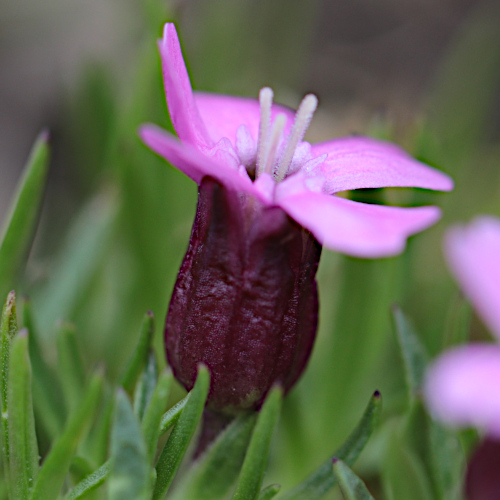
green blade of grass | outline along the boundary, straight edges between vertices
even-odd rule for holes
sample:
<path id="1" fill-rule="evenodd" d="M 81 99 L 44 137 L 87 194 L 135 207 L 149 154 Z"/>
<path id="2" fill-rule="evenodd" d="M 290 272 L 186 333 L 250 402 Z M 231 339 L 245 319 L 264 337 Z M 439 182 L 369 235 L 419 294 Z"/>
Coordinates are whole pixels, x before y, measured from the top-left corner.
<path id="1" fill-rule="evenodd" d="M 139 421 L 133 410 L 126 393 L 123 389 L 119 389 L 116 398 L 114 421 L 111 436 L 111 472 L 108 482 L 108 500 L 144 500 L 149 497 L 150 483 L 150 469 L 148 461 L 146 445 L 143 438 Z"/>
<path id="2" fill-rule="evenodd" d="M 58 318 L 72 318 L 83 295 L 94 277 L 114 235 L 114 223 L 116 219 L 117 205 L 117 197 L 114 191 L 108 190 L 100 193 L 90 200 L 81 210 L 64 239 L 61 250 L 56 257 L 50 279 L 42 291 L 32 296 L 34 306 L 38 312 L 37 320 L 41 336 L 52 334 L 53 326 Z"/>
<path id="3" fill-rule="evenodd" d="M 175 491 L 174 498 L 178 500 L 196 500 L 200 498 L 207 500 L 218 500 L 225 497 L 235 482 L 244 460 L 245 454 L 257 416 L 255 412 L 238 417 L 230 424 L 223 431 L 209 447 L 203 456 L 198 460 L 184 480 Z"/>
<path id="4" fill-rule="evenodd" d="M 149 310 L 145 316 L 141 325 L 139 340 L 122 374 L 120 382 L 121 386 L 131 395 L 135 384 L 141 371 L 147 363 L 149 350 L 153 339 L 155 328 L 155 322 L 153 313 Z"/>
<path id="5" fill-rule="evenodd" d="M 31 367 L 28 354 L 28 330 L 22 329 L 12 342 L 10 361 L 8 399 L 9 423 L 10 467 L 10 476 L 13 498 L 20 500 L 27 500 L 38 474 L 38 447 L 35 429 L 32 400 L 31 379 Z"/>
<path id="6" fill-rule="evenodd" d="M 67 407 L 70 412 L 74 410 L 80 403 L 85 383 L 85 371 L 76 336 L 74 325 L 64 322 L 60 322 L 58 326 L 57 337 L 57 345 L 59 372 L 62 374 L 61 381 L 65 402 Z"/>
<path id="7" fill-rule="evenodd" d="M 270 500 L 276 496 L 279 492 L 281 488 L 281 485 L 277 484 L 272 484 L 262 489 L 262 490 L 259 495 L 258 500 Z"/>
<path id="8" fill-rule="evenodd" d="M 184 398 L 177 403 L 165 413 L 162 417 L 160 425 L 160 435 L 162 435 L 169 431 L 177 422 L 190 398 L 190 392 Z"/>
<path id="9" fill-rule="evenodd" d="M 382 408 L 382 400 L 379 392 L 377 390 L 370 400 L 368 405 L 358 425 L 352 432 L 348 438 L 333 455 L 343 461 L 350 466 L 357 458 L 363 449 L 377 424 Z M 312 473 L 307 479 L 297 486 L 283 495 L 280 500 L 319 500 L 338 482 L 332 472 L 331 459 L 329 458 Z"/>
<path id="10" fill-rule="evenodd" d="M 142 429 L 147 449 L 149 463 L 153 463 L 157 446 L 157 442 L 160 434 L 160 424 L 164 410 L 167 404 L 172 382 L 172 375 L 171 371 L 164 371 L 160 376 L 148 406 L 147 406 L 142 423 Z"/>
<path id="11" fill-rule="evenodd" d="M 147 363 L 139 379 L 134 392 L 134 411 L 140 420 L 142 420 L 145 411 L 151 399 L 157 382 L 158 374 L 158 368 L 155 355 L 152 349 L 151 349 L 148 356 Z"/>
<path id="12" fill-rule="evenodd" d="M 233 496 L 233 500 L 254 500 L 258 497 L 261 487 L 268 459 L 269 450 L 273 432 L 277 422 L 280 413 L 283 393 L 281 387 L 274 387 L 269 393 L 261 409 L 247 450 L 242 468 Z"/>
<path id="13" fill-rule="evenodd" d="M 100 400 L 103 384 L 103 378 L 101 374 L 96 374 L 91 379 L 85 391 L 80 404 L 70 416 L 62 433 L 53 445 L 41 468 L 31 496 L 31 500 L 43 499 L 48 500 L 57 499 L 59 495 L 76 449 L 85 431 L 95 416 Z"/>
<path id="14" fill-rule="evenodd" d="M 190 393 L 190 397 L 183 410 L 177 423 L 171 433 L 168 440 L 163 449 L 156 466 L 157 478 L 153 495 L 153 500 L 158 500 L 164 498 L 172 481 L 189 444 L 202 415 L 205 404 L 208 394 L 210 379 L 208 370 L 204 365 L 200 365 L 198 371 L 197 379 L 193 388 Z"/>
<path id="15" fill-rule="evenodd" d="M 41 423 L 42 427 L 48 435 L 51 441 L 59 433 L 63 426 L 64 422 L 64 417 L 66 413 L 60 381 L 56 376 L 54 372 L 44 359 L 42 345 L 33 321 L 31 310 L 31 302 L 24 298 L 22 306 L 22 321 L 23 327 L 28 329 L 29 334 L 28 338 L 29 346 L 29 355 L 32 366 L 32 378 L 34 405 L 37 424 Z"/>
<path id="16" fill-rule="evenodd" d="M 3 307 L 0 325 L 0 390 L 1 420 L 3 447 L 3 461 L 5 470 L 9 471 L 9 458 L 10 454 L 9 435 L 8 402 L 8 384 L 9 376 L 10 354 L 12 341 L 17 332 L 17 320 L 15 292 L 11 291 L 8 295 L 5 303 Z"/>
<path id="17" fill-rule="evenodd" d="M 360 478 L 341 460 L 334 458 L 332 466 L 333 473 L 339 485 L 345 500 L 374 500 L 374 499 Z"/>
<path id="18" fill-rule="evenodd" d="M 100 467 L 82 480 L 65 496 L 65 500 L 78 500 L 83 498 L 104 483 L 109 476 L 111 471 L 111 461 L 109 460 Z"/>
<path id="19" fill-rule="evenodd" d="M 32 241 L 39 214 L 48 170 L 49 158 L 48 136 L 47 132 L 42 132 L 36 140 L 25 168 L 22 179 L 20 181 L 0 238 L 0 297 L 4 296 L 15 284 L 17 275 L 24 266 Z"/>
<path id="20" fill-rule="evenodd" d="M 410 403 L 412 403 L 419 395 L 428 359 L 428 356 L 413 327 L 403 313 L 398 307 L 394 307 L 393 312 L 394 322 L 400 348 L 404 364 L 407 387 L 409 395 Z"/>

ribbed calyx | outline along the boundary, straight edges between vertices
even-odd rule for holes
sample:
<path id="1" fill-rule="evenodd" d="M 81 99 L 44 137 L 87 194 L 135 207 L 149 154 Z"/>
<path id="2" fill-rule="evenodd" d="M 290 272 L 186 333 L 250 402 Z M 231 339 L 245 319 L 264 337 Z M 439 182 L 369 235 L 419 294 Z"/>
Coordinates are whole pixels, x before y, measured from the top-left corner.
<path id="1" fill-rule="evenodd" d="M 166 341 L 167 357 L 177 379 L 189 390 L 193 387 L 198 363 L 204 362 L 212 372 L 208 407 L 212 409 L 232 413 L 245 409 L 257 408 L 273 384 L 280 383 L 286 392 L 297 381 L 308 360 L 317 330 L 318 300 L 315 276 L 322 247 L 311 235 L 293 221 L 279 207 L 262 207 L 255 201 L 228 189 L 206 176 L 200 185 L 197 211 L 188 249 L 177 278 L 166 321 Z"/>

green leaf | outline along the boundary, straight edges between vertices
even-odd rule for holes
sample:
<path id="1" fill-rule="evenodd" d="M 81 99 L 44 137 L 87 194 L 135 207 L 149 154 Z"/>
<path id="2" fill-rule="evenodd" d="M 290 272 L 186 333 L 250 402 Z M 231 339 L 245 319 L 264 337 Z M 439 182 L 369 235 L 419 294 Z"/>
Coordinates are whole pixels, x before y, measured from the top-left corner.
<path id="1" fill-rule="evenodd" d="M 261 409 L 247 450 L 242 468 L 233 496 L 233 500 L 253 500 L 257 499 L 260 491 L 268 459 L 270 445 L 273 433 L 275 427 L 280 413 L 283 394 L 281 387 L 273 387 L 269 393 Z"/>
<path id="2" fill-rule="evenodd" d="M 279 492 L 281 488 L 281 485 L 277 484 L 273 484 L 266 487 L 261 491 L 259 495 L 258 500 L 270 500 L 276 496 Z"/>
<path id="3" fill-rule="evenodd" d="M 71 411 L 80 404 L 81 398 L 85 383 L 85 372 L 82 359 L 76 337 L 74 325 L 64 322 L 60 322 L 58 326 L 57 339 L 58 362 L 60 378 L 67 407 Z"/>
<path id="4" fill-rule="evenodd" d="M 382 401 L 380 393 L 376 391 L 370 400 L 361 420 L 358 425 L 343 444 L 333 455 L 339 459 L 343 460 L 346 464 L 351 465 L 357 458 L 363 449 L 378 422 L 382 407 Z M 329 458 L 312 474 L 303 482 L 282 496 L 280 500 L 315 500 L 320 499 L 335 485 L 337 481 L 332 471 L 331 458 Z"/>
<path id="5" fill-rule="evenodd" d="M 425 370 L 428 360 L 428 356 L 413 327 L 406 317 L 398 307 L 393 307 L 393 314 L 394 322 L 404 364 L 407 387 L 409 394 L 410 402 L 413 402 L 420 392 Z"/>
<path id="6" fill-rule="evenodd" d="M 51 332 L 54 324 L 58 318 L 72 318 L 78 303 L 91 281 L 113 236 L 113 229 L 117 207 L 117 200 L 114 191 L 105 191 L 97 195 L 84 206 L 66 237 L 63 247 L 56 259 L 54 268 L 51 273 L 51 278 L 41 293 L 31 296 L 38 312 L 38 324 L 40 328 L 41 336 Z"/>
<path id="7" fill-rule="evenodd" d="M 42 426 L 52 440 L 59 433 L 63 426 L 65 413 L 62 391 L 59 378 L 57 378 L 54 372 L 44 359 L 42 347 L 38 334 L 38 330 L 35 328 L 31 312 L 31 302 L 24 298 L 22 306 L 22 324 L 29 332 L 28 340 L 29 344 L 29 355 L 33 373 L 32 380 L 35 412 L 37 424 L 41 422 Z"/>
<path id="8" fill-rule="evenodd" d="M 146 364 L 147 363 L 149 350 L 151 345 L 155 329 L 155 322 L 153 313 L 149 310 L 145 316 L 142 323 L 138 343 L 131 356 L 121 377 L 120 384 L 129 394 L 131 394 L 140 373 Z"/>
<path id="9" fill-rule="evenodd" d="M 157 478 L 153 495 L 153 500 L 157 500 L 161 499 L 165 496 L 189 444 L 202 415 L 209 389 L 210 377 L 208 370 L 204 365 L 200 365 L 196 382 L 190 393 L 190 397 L 183 410 L 176 425 L 172 431 L 166 444 L 159 458 L 156 466 Z"/>
<path id="10" fill-rule="evenodd" d="M 457 293 L 451 302 L 447 314 L 445 328 L 443 336 L 443 349 L 453 346 L 465 343 L 468 339 L 470 326 L 471 322 L 472 310 L 470 303 L 465 298 L 462 294 Z"/>
<path id="11" fill-rule="evenodd" d="M 57 499 L 68 471 L 75 451 L 82 437 L 96 413 L 100 400 L 103 384 L 103 378 L 101 374 L 96 374 L 91 379 L 79 405 L 69 417 L 63 432 L 53 445 L 41 468 L 31 496 L 32 500 L 42 499 L 47 500 Z"/>
<path id="12" fill-rule="evenodd" d="M 1 410 L 2 434 L 4 453 L 2 454 L 4 463 L 5 470 L 9 470 L 9 459 L 10 455 L 9 436 L 8 399 L 8 391 L 10 355 L 12 341 L 17 332 L 17 324 L 16 301 L 15 292 L 11 291 L 8 295 L 5 303 L 3 307 L 0 326 L 0 388 Z"/>
<path id="13" fill-rule="evenodd" d="M 428 434 L 430 453 L 430 466 L 432 473 L 432 477 L 436 486 L 439 498 L 442 500 L 458 500 L 462 498 L 462 493 L 465 464 L 465 455 L 457 435 L 437 422 L 431 421 L 430 429 Z"/>
<path id="14" fill-rule="evenodd" d="M 190 392 L 184 398 L 177 403 L 171 408 L 163 415 L 160 425 L 160 435 L 164 434 L 174 426 L 177 422 L 190 398 Z"/>
<path id="15" fill-rule="evenodd" d="M 164 410 L 167 404 L 172 382 L 172 375 L 171 371 L 164 371 L 160 376 L 149 403 L 146 409 L 142 423 L 142 430 L 146 445 L 149 462 L 150 464 L 154 460 L 158 439 L 160 435 L 160 424 Z"/>
<path id="16" fill-rule="evenodd" d="M 118 389 L 116 400 L 114 422 L 111 435 L 111 472 L 108 483 L 108 500 L 138 500 L 148 498 L 150 487 L 150 469 L 148 461 L 146 446 L 142 434 L 139 421 L 133 411 L 127 395 L 123 389 Z"/>
<path id="17" fill-rule="evenodd" d="M 201 498 L 205 500 L 218 500 L 225 497 L 233 485 L 242 466 L 246 451 L 257 416 L 254 412 L 238 417 L 225 429 L 209 447 L 203 455 L 186 475 L 185 479 L 176 489 L 174 497 L 179 500 L 197 500 Z"/>
<path id="18" fill-rule="evenodd" d="M 33 239 L 34 231 L 38 218 L 47 175 L 49 159 L 48 134 L 43 131 L 36 140 L 20 181 L 0 238 L 0 297 L 4 296 L 10 287 L 14 287 L 17 275 L 24 266 Z"/>
<path id="19" fill-rule="evenodd" d="M 111 461 L 109 460 L 100 467 L 81 481 L 65 496 L 65 500 L 77 500 L 85 497 L 89 493 L 93 491 L 105 482 L 109 476 L 111 471 Z"/>
<path id="20" fill-rule="evenodd" d="M 374 500 L 362 480 L 341 460 L 334 458 L 332 466 L 334 475 L 338 482 L 345 500 Z"/>
<path id="21" fill-rule="evenodd" d="M 429 479 L 428 475 L 422 462 L 418 456 L 403 438 L 398 429 L 393 434 L 390 444 L 389 451 L 382 472 L 382 476 L 385 492 L 389 500 L 398 500 L 402 499 L 409 500 L 435 499 Z"/>
<path id="22" fill-rule="evenodd" d="M 149 353 L 148 360 L 144 370 L 141 375 L 134 394 L 134 410 L 139 419 L 142 420 L 145 410 L 149 403 L 155 388 L 158 376 L 158 369 L 155 354 L 151 348 Z"/>
<path id="23" fill-rule="evenodd" d="M 28 354 L 28 330 L 22 329 L 12 342 L 10 362 L 8 400 L 9 424 L 10 468 L 10 476 L 13 498 L 20 500 L 27 500 L 38 474 L 38 448 L 34 421 L 31 386 L 31 367 Z"/>

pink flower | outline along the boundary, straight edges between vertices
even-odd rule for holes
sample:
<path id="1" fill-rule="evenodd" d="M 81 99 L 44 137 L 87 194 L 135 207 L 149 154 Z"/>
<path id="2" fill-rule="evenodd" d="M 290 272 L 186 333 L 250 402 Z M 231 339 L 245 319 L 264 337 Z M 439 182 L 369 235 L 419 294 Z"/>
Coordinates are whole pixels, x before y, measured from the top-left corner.
<path id="1" fill-rule="evenodd" d="M 451 349 L 439 358 L 428 372 L 425 388 L 425 393 L 430 407 L 437 417 L 451 424 L 459 426 L 474 426 L 485 430 L 490 437 L 500 438 L 500 344 L 476 343 Z M 490 217 L 479 217 L 466 227 L 455 227 L 448 232 L 445 242 L 445 251 L 451 269 L 464 292 L 497 340 L 500 341 L 500 220 Z"/>
<path id="2" fill-rule="evenodd" d="M 211 383 L 208 405 L 212 409 L 231 413 L 258 408 L 270 387 L 278 382 L 287 392 L 299 378 L 309 359 L 317 329 L 318 305 L 316 274 L 322 246 L 359 257 L 384 257 L 402 252 L 407 237 L 433 224 L 441 216 L 438 207 L 399 208 L 358 203 L 333 195 L 344 190 L 393 186 L 446 190 L 452 189 L 452 182 L 447 176 L 416 161 L 396 146 L 367 138 L 348 138 L 312 145 L 302 140 L 318 103 L 315 95 L 306 96 L 295 114 L 287 108 L 274 104 L 271 88 L 261 89 L 259 100 L 192 92 L 174 24 L 166 24 L 163 39 L 159 44 L 168 106 L 174 127 L 181 141 L 153 125 L 144 125 L 139 133 L 147 145 L 199 184 L 198 207 L 188 249 L 177 278 L 167 316 L 165 331 L 167 358 L 177 379 L 189 390 L 193 385 L 198 364 L 205 363 L 210 369 Z"/>
<path id="3" fill-rule="evenodd" d="M 270 88 L 261 89 L 259 100 L 198 92 L 193 93 L 182 55 L 175 27 L 172 23 L 167 23 L 159 47 L 162 59 L 164 80 L 168 106 L 174 127 L 182 144 L 165 131 L 153 125 L 143 125 L 139 131 L 143 141 L 153 150 L 199 184 L 204 176 L 210 176 L 226 187 L 256 198 L 263 206 L 279 206 L 297 223 L 311 232 L 320 243 L 330 249 L 358 257 L 375 258 L 394 255 L 403 251 L 407 237 L 428 227 L 440 218 L 440 210 L 433 206 L 403 208 L 359 203 L 333 195 L 342 191 L 364 188 L 395 187 L 411 187 L 447 191 L 453 189 L 453 182 L 448 176 L 413 159 L 396 145 L 365 137 L 351 137 L 311 144 L 302 140 L 316 108 L 317 100 L 313 95 L 306 96 L 295 115 L 291 110 L 273 103 L 273 94 Z"/>

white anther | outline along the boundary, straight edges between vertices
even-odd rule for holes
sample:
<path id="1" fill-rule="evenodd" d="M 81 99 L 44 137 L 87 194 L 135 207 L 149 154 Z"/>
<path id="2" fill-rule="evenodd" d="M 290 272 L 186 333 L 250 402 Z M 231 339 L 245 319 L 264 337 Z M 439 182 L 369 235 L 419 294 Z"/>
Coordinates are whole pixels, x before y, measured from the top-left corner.
<path id="1" fill-rule="evenodd" d="M 273 93 L 272 89 L 268 87 L 265 87 L 260 90 L 259 96 L 260 108 L 260 115 L 259 134 L 257 147 L 256 178 L 264 171 L 265 165 L 265 160 L 267 156 L 268 142 L 269 131 L 270 127 L 271 111 L 273 99 Z"/>
<path id="2" fill-rule="evenodd" d="M 275 119 L 272 126 L 270 134 L 269 143 L 264 161 L 264 167 L 263 171 L 271 175 L 273 174 L 273 169 L 275 162 L 276 158 L 276 154 L 279 146 L 282 135 L 283 130 L 286 124 L 286 114 L 280 113 Z"/>
<path id="3" fill-rule="evenodd" d="M 235 145 L 238 156 L 241 164 L 248 166 L 252 165 L 255 162 L 256 148 L 254 140 L 250 132 L 246 126 L 243 124 L 238 127 L 236 134 L 236 138 Z"/>
<path id="4" fill-rule="evenodd" d="M 296 147 L 301 142 L 310 123 L 317 106 L 318 100 L 316 96 L 312 94 L 308 94 L 303 99 L 296 113 L 294 123 L 286 144 L 285 148 L 275 175 L 276 182 L 279 182 L 285 178 L 293 158 Z"/>

